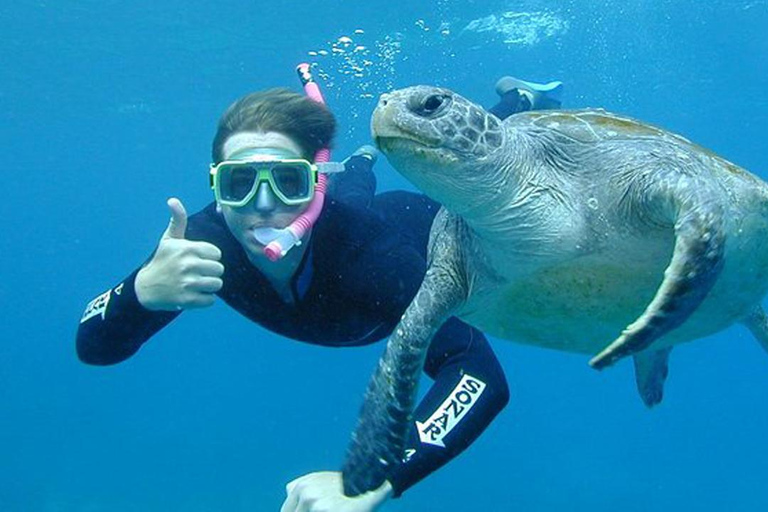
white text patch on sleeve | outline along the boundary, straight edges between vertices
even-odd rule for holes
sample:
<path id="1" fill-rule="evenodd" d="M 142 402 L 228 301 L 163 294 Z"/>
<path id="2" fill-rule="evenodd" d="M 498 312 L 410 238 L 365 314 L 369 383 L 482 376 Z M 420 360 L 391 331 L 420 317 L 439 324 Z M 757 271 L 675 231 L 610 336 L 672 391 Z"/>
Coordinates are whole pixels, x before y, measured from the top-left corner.
<path id="1" fill-rule="evenodd" d="M 465 415 L 470 411 L 486 387 L 484 382 L 466 373 L 447 398 L 427 420 L 423 422 L 415 421 L 421 442 L 441 447 L 445 447 L 443 440 L 460 422 Z"/>
<path id="2" fill-rule="evenodd" d="M 110 300 L 112 291 L 111 289 L 92 300 L 87 306 L 80 321 L 82 323 L 96 316 L 101 316 L 103 321 L 106 311 L 106 309 Z"/>

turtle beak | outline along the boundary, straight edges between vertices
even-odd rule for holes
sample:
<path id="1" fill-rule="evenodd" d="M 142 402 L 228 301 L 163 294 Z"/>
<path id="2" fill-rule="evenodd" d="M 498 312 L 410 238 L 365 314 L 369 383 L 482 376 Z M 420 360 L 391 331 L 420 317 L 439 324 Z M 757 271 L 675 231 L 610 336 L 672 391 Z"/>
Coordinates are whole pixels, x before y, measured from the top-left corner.
<path id="1" fill-rule="evenodd" d="M 395 117 L 395 109 L 391 107 L 390 94 L 382 94 L 376 107 L 372 115 L 371 122 L 371 133 L 373 140 L 377 142 L 377 147 L 379 139 L 390 137 L 402 138 L 404 135 L 397 125 Z"/>
<path id="2" fill-rule="evenodd" d="M 372 115 L 371 122 L 371 136 L 378 148 L 386 152 L 386 140 L 406 140 L 421 145 L 429 147 L 433 147 L 440 141 L 434 140 L 425 140 L 425 138 L 414 133 L 407 128 L 407 119 L 404 117 L 407 110 L 403 105 L 404 101 L 402 96 L 399 97 L 395 94 L 385 94 L 381 95 L 378 103 Z"/>

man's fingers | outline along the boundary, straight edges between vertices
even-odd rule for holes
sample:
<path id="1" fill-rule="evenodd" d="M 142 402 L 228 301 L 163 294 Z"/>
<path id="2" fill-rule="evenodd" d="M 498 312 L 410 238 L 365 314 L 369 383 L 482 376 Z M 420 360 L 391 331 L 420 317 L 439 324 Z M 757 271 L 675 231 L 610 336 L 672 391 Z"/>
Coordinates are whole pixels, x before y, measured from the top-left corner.
<path id="1" fill-rule="evenodd" d="M 300 506 L 299 499 L 301 493 L 296 488 L 297 484 L 301 482 L 306 476 L 306 475 L 293 480 L 286 485 L 286 491 L 287 497 L 281 509 L 281 512 L 298 512 Z"/>
<path id="2" fill-rule="evenodd" d="M 179 199 L 175 198 L 169 198 L 167 204 L 171 214 L 171 218 L 168 226 L 163 235 L 163 238 L 167 238 L 184 239 L 187 225 L 187 214 L 183 205 Z"/>
<path id="3" fill-rule="evenodd" d="M 303 476 L 293 480 L 286 485 L 286 494 L 291 494 L 291 493 L 297 484 L 303 477 Z"/>
<path id="4" fill-rule="evenodd" d="M 190 285 L 188 288 L 196 292 L 211 294 L 217 292 L 222 288 L 223 284 L 222 279 L 215 277 L 200 277 L 195 280 L 194 284 Z"/>
<path id="5" fill-rule="evenodd" d="M 294 493 L 292 493 L 292 487 L 290 487 L 293 481 L 286 486 L 287 497 L 282 506 L 279 512 L 295 512 L 298 504 L 298 496 Z"/>
<path id="6" fill-rule="evenodd" d="M 220 260 L 222 256 L 221 250 L 216 246 L 210 243 L 206 242 L 193 242 L 193 244 L 191 247 L 194 253 L 201 258 L 209 260 Z"/>
<path id="7" fill-rule="evenodd" d="M 204 277 L 214 277 L 218 278 L 223 276 L 224 270 L 224 265 L 219 262 L 208 259 L 197 258 L 189 263 L 186 269 L 187 272 Z"/>
<path id="8" fill-rule="evenodd" d="M 222 256 L 221 250 L 216 246 L 208 242 L 185 240 L 181 240 L 169 238 L 164 234 L 164 245 L 167 251 L 178 256 L 192 256 L 196 259 L 211 261 L 219 261 Z"/>
<path id="9" fill-rule="evenodd" d="M 187 225 L 187 214 L 183 205 L 179 199 L 175 198 L 169 198 L 167 204 L 171 214 L 171 218 L 168 226 L 163 235 L 163 238 L 167 238 L 184 239 Z"/>
<path id="10" fill-rule="evenodd" d="M 196 293 L 193 297 L 183 302 L 183 309 L 190 309 L 208 307 L 214 304 L 215 300 L 215 295 L 208 293 Z"/>

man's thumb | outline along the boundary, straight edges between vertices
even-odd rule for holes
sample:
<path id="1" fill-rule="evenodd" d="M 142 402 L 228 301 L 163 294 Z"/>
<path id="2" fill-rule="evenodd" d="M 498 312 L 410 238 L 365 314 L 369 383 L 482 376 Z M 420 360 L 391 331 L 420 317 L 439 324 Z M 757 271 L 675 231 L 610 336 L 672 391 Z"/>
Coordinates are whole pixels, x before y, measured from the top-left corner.
<path id="1" fill-rule="evenodd" d="M 183 205 L 179 199 L 175 198 L 169 198 L 167 204 L 171 213 L 171 218 L 168 226 L 163 235 L 163 239 L 167 238 L 184 239 L 187 225 L 187 214 Z"/>

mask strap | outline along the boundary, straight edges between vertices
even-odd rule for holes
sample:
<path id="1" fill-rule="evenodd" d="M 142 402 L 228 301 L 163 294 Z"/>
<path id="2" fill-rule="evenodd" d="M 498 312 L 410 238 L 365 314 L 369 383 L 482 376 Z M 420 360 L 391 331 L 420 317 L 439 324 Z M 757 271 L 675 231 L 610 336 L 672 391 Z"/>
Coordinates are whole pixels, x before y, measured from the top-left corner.
<path id="1" fill-rule="evenodd" d="M 335 174 L 340 173 L 345 171 L 345 167 L 343 163 L 337 162 L 321 162 L 316 164 L 318 171 L 323 174 Z"/>

